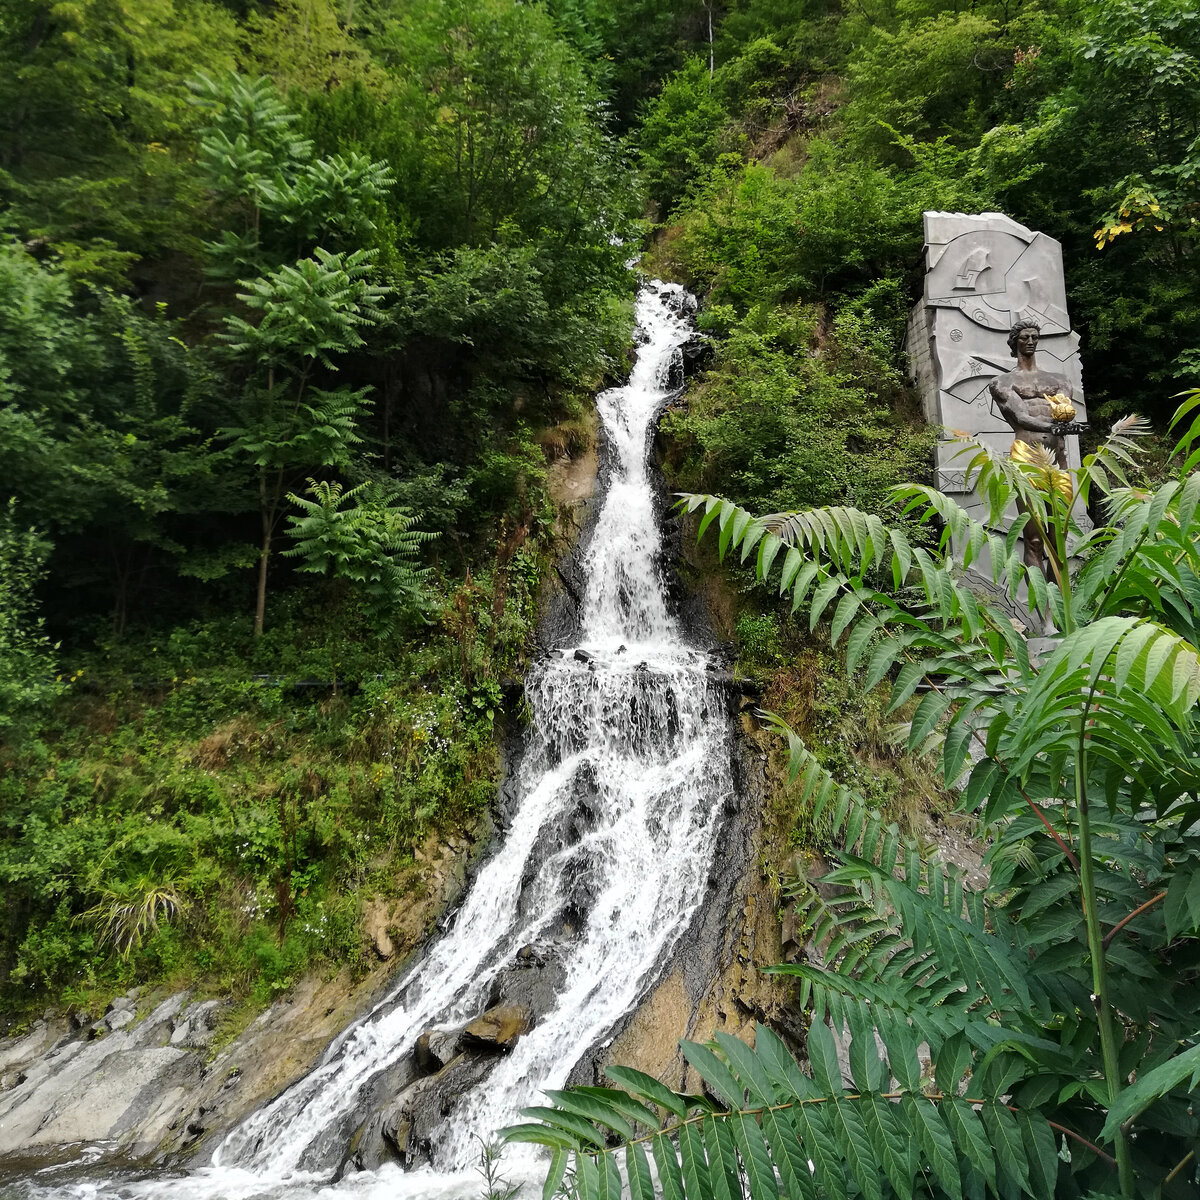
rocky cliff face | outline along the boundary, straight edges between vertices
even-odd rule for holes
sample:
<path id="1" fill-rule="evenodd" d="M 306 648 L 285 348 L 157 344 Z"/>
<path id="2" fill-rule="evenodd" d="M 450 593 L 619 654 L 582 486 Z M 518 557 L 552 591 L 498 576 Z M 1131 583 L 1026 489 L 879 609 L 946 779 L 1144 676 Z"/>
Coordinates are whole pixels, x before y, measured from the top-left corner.
<path id="1" fill-rule="evenodd" d="M 487 829 L 477 829 L 472 836 L 430 837 L 422 851 L 427 886 L 421 899 L 400 912 L 384 909 L 366 914 L 376 925 L 375 947 L 380 957 L 394 960 L 356 983 L 345 970 L 331 979 L 307 978 L 218 1051 L 221 1024 L 228 1014 L 228 1001 L 133 991 L 114 1000 L 103 1015 L 49 1011 L 23 1035 L 0 1040 L 0 1175 L 24 1176 L 32 1167 L 75 1159 L 84 1147 L 98 1148 L 106 1158 L 141 1163 L 176 1161 L 198 1153 L 248 1114 L 311 1070 L 334 1037 L 381 998 L 396 963 L 401 965 L 465 888 L 470 858 L 486 841 Z"/>

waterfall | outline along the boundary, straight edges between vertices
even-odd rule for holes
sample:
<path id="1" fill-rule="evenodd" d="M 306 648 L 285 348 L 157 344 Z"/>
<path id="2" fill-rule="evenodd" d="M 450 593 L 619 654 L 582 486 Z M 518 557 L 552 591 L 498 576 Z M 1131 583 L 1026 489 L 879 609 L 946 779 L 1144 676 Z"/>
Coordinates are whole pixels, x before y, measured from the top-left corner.
<path id="1" fill-rule="evenodd" d="M 484 1011 L 495 982 L 522 951 L 555 961 L 561 981 L 554 1002 L 479 1084 L 459 1097 L 435 1135 L 430 1167 L 405 1174 L 388 1170 L 383 1195 L 478 1194 L 478 1179 L 458 1179 L 478 1160 L 479 1142 L 566 1079 L 586 1052 L 604 1040 L 654 984 L 705 894 L 716 848 L 719 814 L 733 787 L 731 731 L 725 700 L 701 651 L 688 646 L 669 608 L 660 571 L 662 539 L 648 466 L 652 426 L 679 375 L 681 347 L 691 335 L 692 299 L 678 286 L 656 282 L 644 286 L 637 299 L 638 354 L 629 381 L 597 398 L 610 463 L 608 484 L 586 556 L 580 646 L 557 651 L 533 667 L 525 683 L 531 730 L 519 773 L 516 805 L 499 847 L 479 871 L 452 924 L 398 981 L 385 1001 L 334 1043 L 313 1072 L 234 1129 L 213 1154 L 213 1165 L 181 1178 L 121 1185 L 120 1195 L 221 1198 L 308 1195 L 336 1169 L 360 1109 L 356 1103 L 370 1080 L 411 1054 L 420 1035 L 431 1028 L 456 1028 Z M 365 1194 L 352 1173 L 328 1193 Z"/>

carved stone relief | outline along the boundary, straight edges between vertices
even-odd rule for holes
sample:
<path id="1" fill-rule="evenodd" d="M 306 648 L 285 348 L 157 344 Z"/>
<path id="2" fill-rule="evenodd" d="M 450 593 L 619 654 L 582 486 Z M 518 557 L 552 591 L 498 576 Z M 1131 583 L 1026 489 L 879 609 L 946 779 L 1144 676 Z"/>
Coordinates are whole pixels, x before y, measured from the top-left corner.
<path id="1" fill-rule="evenodd" d="M 924 219 L 926 273 L 922 300 L 913 308 L 908 327 L 908 351 L 928 422 L 945 429 L 965 431 L 1006 453 L 1012 441 L 1012 431 L 996 409 L 988 391 L 991 379 L 1016 365 L 1005 338 L 1017 319 L 1032 319 L 1042 327 L 1037 357 L 1041 368 L 1066 375 L 1083 393 L 1077 335 L 1071 331 L 1067 308 L 1061 249 L 1057 241 L 997 213 L 970 215 L 926 211 Z M 978 509 L 978 502 L 965 485 L 963 462 L 954 460 L 959 446 L 947 437 L 937 448 L 935 483 L 969 509 Z M 1074 467 L 1079 461 L 1078 437 L 1067 437 L 1068 462 Z M 1084 405 L 1077 404 L 1079 421 L 1087 420 Z"/>

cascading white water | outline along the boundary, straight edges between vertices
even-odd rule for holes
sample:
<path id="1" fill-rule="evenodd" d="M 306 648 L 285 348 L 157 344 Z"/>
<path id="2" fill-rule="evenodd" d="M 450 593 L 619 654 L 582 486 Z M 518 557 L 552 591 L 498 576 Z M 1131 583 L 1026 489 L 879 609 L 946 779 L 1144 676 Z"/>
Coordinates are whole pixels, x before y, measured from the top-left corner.
<path id="1" fill-rule="evenodd" d="M 690 329 L 691 298 L 677 286 L 653 282 L 642 289 L 636 305 L 640 347 L 629 382 L 597 400 L 611 459 L 610 479 L 585 561 L 586 581 L 580 650 L 559 651 L 532 669 L 525 684 L 532 729 L 520 772 L 517 804 L 501 846 L 482 868 L 454 922 L 375 1010 L 338 1040 L 313 1072 L 229 1134 L 213 1155 L 213 1165 L 182 1177 L 88 1187 L 87 1196 L 251 1198 L 308 1195 L 338 1164 L 365 1084 L 410 1053 L 425 1030 L 460 1026 L 486 1008 L 490 991 L 525 947 L 558 963 L 562 980 L 554 1003 L 478 1086 L 461 1097 L 434 1138 L 431 1167 L 379 1180 L 381 1194 L 420 1197 L 478 1191 L 478 1180 L 459 1178 L 478 1159 L 478 1142 L 565 1080 L 576 1063 L 632 1009 L 654 980 L 701 901 L 712 866 L 719 812 L 732 787 L 730 729 L 724 697 L 711 680 L 704 654 L 686 646 L 667 605 L 659 564 L 662 537 L 648 471 L 649 436 Z M 374 1175 L 346 1175 L 328 1194 L 370 1195 Z"/>

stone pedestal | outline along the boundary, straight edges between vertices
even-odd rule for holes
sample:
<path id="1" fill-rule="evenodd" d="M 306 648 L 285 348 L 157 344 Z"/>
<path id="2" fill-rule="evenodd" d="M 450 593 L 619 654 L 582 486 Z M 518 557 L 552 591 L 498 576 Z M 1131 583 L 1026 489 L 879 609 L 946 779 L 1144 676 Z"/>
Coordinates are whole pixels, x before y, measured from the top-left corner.
<path id="1" fill-rule="evenodd" d="M 1007 454 L 1014 434 L 990 399 L 990 379 L 1014 367 L 1015 359 L 1007 344 L 1008 331 L 1017 319 L 1032 319 L 1042 327 L 1037 356 L 1040 367 L 1066 376 L 1083 396 L 1078 336 L 1070 330 L 1060 243 L 999 214 L 924 213 L 925 271 L 923 297 L 910 314 L 907 335 L 908 352 L 927 420 L 935 426 L 974 434 L 994 449 Z M 962 447 L 947 437 L 937 446 L 934 484 L 977 516 L 983 516 L 977 495 L 966 487 L 964 462 L 953 458 Z M 1078 437 L 1066 438 L 1069 466 L 1079 465 Z M 1077 420 L 1087 421 L 1084 405 L 1076 399 Z"/>

